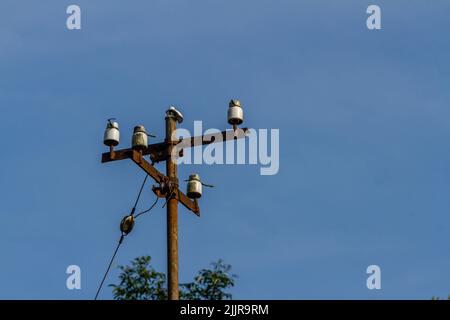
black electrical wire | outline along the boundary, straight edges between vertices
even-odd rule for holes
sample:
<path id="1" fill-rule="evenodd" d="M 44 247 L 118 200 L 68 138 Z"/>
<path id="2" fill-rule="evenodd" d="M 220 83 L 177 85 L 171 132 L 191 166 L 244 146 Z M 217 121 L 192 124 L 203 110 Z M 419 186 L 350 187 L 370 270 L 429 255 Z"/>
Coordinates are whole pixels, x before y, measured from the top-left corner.
<path id="1" fill-rule="evenodd" d="M 139 216 L 148 212 L 152 210 L 157 203 L 159 199 L 157 196 L 155 202 L 151 205 L 149 209 L 143 211 L 135 215 L 135 218 L 139 217 Z"/>
<path id="2" fill-rule="evenodd" d="M 109 264 L 100 284 L 95 296 L 94 300 L 97 300 L 97 298 L 100 292 L 106 278 L 110 270 L 111 266 L 118 251 L 123 241 L 126 234 L 122 233 Z M 148 176 L 147 174 L 141 186 L 135 202 L 130 214 L 130 216 L 133 216 L 134 214 L 143 189 L 147 180 Z M 139 213 L 135 216 L 135 218 L 153 209 L 153 208 L 156 204 L 158 200 L 158 198 L 156 198 L 156 200 L 149 209 L 146 210 Z"/>
<path id="3" fill-rule="evenodd" d="M 124 235 L 122 234 L 117 245 L 113 255 L 110 261 L 106 271 L 100 284 L 95 296 L 94 300 L 97 300 L 97 298 L 103 285 L 106 278 L 110 270 L 112 264 L 120 246 L 122 244 L 124 237 Z"/>
<path id="4" fill-rule="evenodd" d="M 141 186 L 137 197 L 134 205 L 133 208 L 132 214 L 133 214 L 136 207 L 140 198 L 141 194 L 147 180 L 148 176 L 148 173 L 145 177 L 143 182 Z"/>

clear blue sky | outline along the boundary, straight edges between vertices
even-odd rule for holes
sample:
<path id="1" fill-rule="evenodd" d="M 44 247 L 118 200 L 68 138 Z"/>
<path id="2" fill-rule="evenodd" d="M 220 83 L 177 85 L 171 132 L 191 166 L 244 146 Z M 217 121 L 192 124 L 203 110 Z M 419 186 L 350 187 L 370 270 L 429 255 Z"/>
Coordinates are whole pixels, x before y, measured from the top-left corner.
<path id="1" fill-rule="evenodd" d="M 92 299 L 119 235 L 119 220 L 128 212 L 144 175 L 131 161 L 101 165 L 100 158 L 105 120 L 114 115 L 121 123 L 123 148 L 128 145 L 134 124 L 143 124 L 161 140 L 164 134 L 164 112 L 172 103 L 185 113 L 185 128 L 191 129 L 194 120 L 203 120 L 206 127 L 225 128 L 228 99 L 241 98 L 249 128 L 280 128 L 280 174 L 262 177 L 257 166 L 184 166 L 179 169 L 182 180 L 195 171 L 217 187 L 204 193 L 201 219 L 180 208 L 180 281 L 190 281 L 199 269 L 222 257 L 239 276 L 233 298 L 308 299 L 362 299 L 423 298 L 450 293 L 450 145 L 450 38 L 449 1 L 380 1 L 218 0 L 86 1 L 45 1 L 3 0 L 0 4 L 0 212 L 2 229 L 0 233 L 0 298 Z M 125 264 L 138 255 L 150 254 L 157 269 L 166 271 L 165 210 L 160 207 L 140 221 L 119 252 L 115 265 Z M 67 5 L 78 4 L 82 10 L 82 31 L 67 31 L 65 23 Z M 382 8 L 382 31 L 366 30 L 366 7 L 376 3 Z M 366 268 L 373 263 L 382 268 L 382 289 L 371 291 L 366 288 Z M 66 290 L 67 265 L 78 264 L 82 271 L 82 290 Z M 147 207 L 153 200 L 153 194 L 146 188 L 141 207 Z M 106 283 L 117 282 L 118 271 L 114 269 Z M 110 288 L 105 287 L 101 298 L 112 298 Z"/>

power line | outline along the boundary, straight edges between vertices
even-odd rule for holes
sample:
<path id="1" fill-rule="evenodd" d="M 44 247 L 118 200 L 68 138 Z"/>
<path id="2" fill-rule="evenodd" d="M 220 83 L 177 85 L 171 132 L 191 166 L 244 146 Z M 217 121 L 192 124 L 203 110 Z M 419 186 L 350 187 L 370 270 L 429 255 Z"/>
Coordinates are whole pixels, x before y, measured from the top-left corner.
<path id="1" fill-rule="evenodd" d="M 156 200 L 149 209 L 141 212 L 134 216 L 135 210 L 148 177 L 148 173 L 144 179 L 142 183 L 130 215 L 124 217 L 120 225 L 121 229 L 121 235 L 118 242 L 112 257 L 109 263 L 106 271 L 103 277 L 95 296 L 94 300 L 97 300 L 99 294 L 101 290 L 105 280 L 110 270 L 111 266 L 120 247 L 123 242 L 125 236 L 132 230 L 134 223 L 134 219 L 143 214 L 148 212 L 154 208 L 158 201 L 158 196 Z M 127 224 L 125 228 L 125 222 L 128 222 L 128 226 Z"/>
<path id="2" fill-rule="evenodd" d="M 141 186 L 136 199 L 130 215 L 133 215 L 134 213 L 139 200 L 143 189 L 147 180 L 148 176 L 148 173 L 145 177 L 143 182 Z"/>
<path id="3" fill-rule="evenodd" d="M 94 300 L 97 300 L 97 298 L 103 285 L 106 278 L 108 274 L 115 257 L 121 244 L 122 244 L 124 237 L 124 235 L 122 234 L 119 240 L 113 255 L 110 261 L 106 271 L 100 284 L 95 296 Z"/>
<path id="4" fill-rule="evenodd" d="M 139 217 L 139 216 L 148 212 L 152 210 L 157 203 L 159 199 L 160 198 L 156 197 L 155 202 L 151 205 L 149 209 L 143 211 L 135 215 L 135 219 Z"/>

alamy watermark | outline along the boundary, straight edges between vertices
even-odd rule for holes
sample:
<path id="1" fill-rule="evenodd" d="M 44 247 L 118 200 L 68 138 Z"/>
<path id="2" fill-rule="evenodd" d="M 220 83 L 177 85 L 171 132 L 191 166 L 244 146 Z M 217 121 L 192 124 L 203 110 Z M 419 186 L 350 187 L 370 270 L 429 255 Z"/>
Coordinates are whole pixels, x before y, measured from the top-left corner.
<path id="1" fill-rule="evenodd" d="M 66 13 L 69 15 L 66 20 L 66 26 L 68 30 L 81 30 L 81 6 L 73 4 L 66 7 Z M 376 5 L 369 5 L 366 10 L 366 12 L 369 16 L 366 21 L 366 25 L 369 30 L 381 30 L 381 10 L 380 6 Z"/>
<path id="2" fill-rule="evenodd" d="M 66 278 L 66 285 L 67 289 L 72 290 L 77 289 L 75 290 L 80 290 L 81 288 L 81 268 L 77 265 L 69 265 L 66 269 L 66 274 L 70 275 Z"/>
<path id="3" fill-rule="evenodd" d="M 367 28 L 370 30 L 381 30 L 381 10 L 380 6 L 376 5 L 369 5 L 366 11 L 368 15 L 369 13 L 370 15 L 366 21 Z"/>
<path id="4" fill-rule="evenodd" d="M 202 121 L 194 121 L 194 133 L 192 136 L 190 131 L 183 128 L 179 128 L 175 130 L 172 137 L 172 141 L 178 141 L 173 150 L 171 156 L 173 161 L 178 164 L 206 164 L 210 165 L 231 164 L 241 164 L 260 165 L 260 175 L 274 175 L 278 173 L 280 168 L 279 153 L 280 148 L 279 143 L 279 129 L 248 129 L 245 131 L 239 128 L 226 131 L 226 136 L 225 138 L 220 130 L 212 128 L 203 131 Z M 203 133 L 203 140 L 206 144 L 205 148 L 198 147 L 190 148 L 193 144 L 198 146 L 202 141 L 192 141 L 191 137 L 201 137 Z M 234 139 L 234 137 L 244 137 L 246 138 Z M 270 152 L 269 149 L 269 135 L 270 137 Z M 214 143 L 207 144 L 209 141 Z M 180 157 L 181 152 L 184 154 Z"/>
<path id="5" fill-rule="evenodd" d="M 366 284 L 367 288 L 370 290 L 376 289 L 379 290 L 381 289 L 381 268 L 377 265 L 371 265 L 367 267 L 366 272 L 366 273 L 370 275 L 367 279 Z"/>
<path id="6" fill-rule="evenodd" d="M 66 26 L 68 30 L 80 30 L 81 28 L 81 10 L 80 6 L 76 5 L 69 5 L 66 10 L 66 13 L 69 15 L 66 20 Z"/>

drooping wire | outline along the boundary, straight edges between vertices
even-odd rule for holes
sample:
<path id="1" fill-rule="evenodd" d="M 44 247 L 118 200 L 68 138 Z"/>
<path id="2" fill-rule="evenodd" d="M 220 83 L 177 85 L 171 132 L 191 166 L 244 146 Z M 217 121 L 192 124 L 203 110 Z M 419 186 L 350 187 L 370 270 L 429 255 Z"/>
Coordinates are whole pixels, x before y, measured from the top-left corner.
<path id="1" fill-rule="evenodd" d="M 118 251 L 118 250 L 122 243 L 124 238 L 124 235 L 122 234 L 119 240 L 115 250 L 104 275 L 97 291 L 95 296 L 94 300 L 97 300 L 99 294 L 106 278 L 110 270 L 111 266 Z"/>
<path id="2" fill-rule="evenodd" d="M 157 203 L 159 199 L 157 196 L 155 202 L 151 205 L 149 209 L 143 211 L 138 213 L 138 214 L 135 215 L 135 218 L 137 218 L 141 215 L 146 213 L 150 211 L 154 208 Z"/>
<path id="3" fill-rule="evenodd" d="M 131 214 L 133 215 L 139 200 L 143 189 L 147 180 L 148 176 L 148 173 L 145 177 L 143 182 L 140 188 L 138 195 L 136 199 L 133 207 L 132 212 Z"/>
<path id="4" fill-rule="evenodd" d="M 122 230 L 122 233 L 109 264 L 100 284 L 95 296 L 95 300 L 97 300 L 97 298 L 101 290 L 105 280 L 110 270 L 111 266 L 120 247 L 123 242 L 124 238 L 128 233 L 124 233 Z M 149 175 L 146 175 L 143 182 L 141 186 L 133 207 L 129 216 L 133 217 L 143 189 L 147 180 L 148 176 Z M 158 200 L 158 198 L 156 198 L 156 200 L 154 204 L 148 209 L 144 211 L 137 214 L 134 218 L 135 218 L 153 209 L 153 208 L 156 204 Z"/>

